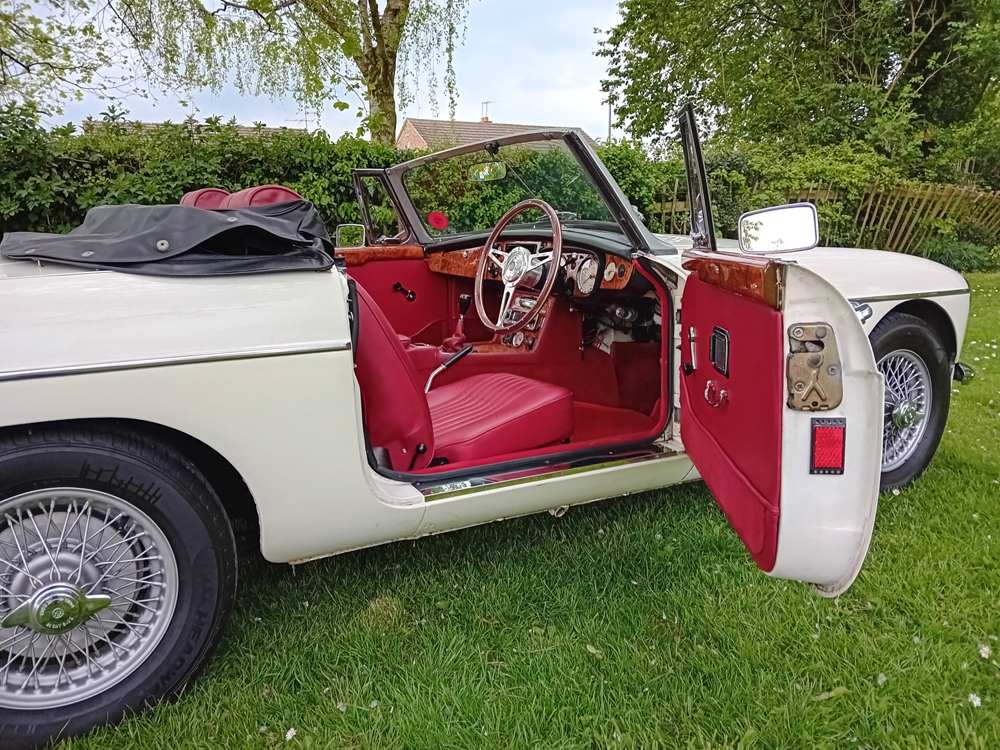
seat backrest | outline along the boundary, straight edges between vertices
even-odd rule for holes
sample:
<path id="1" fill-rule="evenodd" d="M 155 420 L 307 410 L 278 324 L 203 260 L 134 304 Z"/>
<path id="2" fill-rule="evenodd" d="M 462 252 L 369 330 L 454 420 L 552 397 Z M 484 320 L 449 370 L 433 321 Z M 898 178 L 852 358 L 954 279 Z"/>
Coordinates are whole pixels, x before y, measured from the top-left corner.
<path id="1" fill-rule="evenodd" d="M 239 191 L 228 196 L 219 207 L 224 208 L 237 208 L 266 205 L 291 201 L 302 200 L 302 196 L 289 188 L 278 185 L 264 185 L 249 188 Z"/>
<path id="2" fill-rule="evenodd" d="M 381 447 L 387 449 L 394 471 L 425 468 L 434 456 L 433 432 L 427 400 L 415 369 L 389 321 L 360 284 L 355 284 L 358 297 L 359 326 L 355 368 L 363 400 L 365 421 L 372 447 Z M 421 443 L 427 448 L 421 456 L 414 453 Z"/>
<path id="3" fill-rule="evenodd" d="M 229 192 L 220 188 L 206 188 L 188 192 L 183 194 L 180 200 L 180 205 L 191 206 L 206 209 L 215 209 L 220 208 L 223 202 L 230 196 Z"/>

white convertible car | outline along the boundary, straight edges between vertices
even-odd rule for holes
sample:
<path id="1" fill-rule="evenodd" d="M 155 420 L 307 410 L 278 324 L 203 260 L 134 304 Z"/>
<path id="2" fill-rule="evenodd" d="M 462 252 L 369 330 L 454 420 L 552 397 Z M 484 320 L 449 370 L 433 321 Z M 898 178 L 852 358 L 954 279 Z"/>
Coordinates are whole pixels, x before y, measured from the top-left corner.
<path id="1" fill-rule="evenodd" d="M 354 174 L 365 223 L 357 248 L 332 244 L 312 206 L 279 188 L 198 192 L 177 205 L 100 207 L 69 235 L 9 234 L 0 251 L 0 746 L 34 746 L 111 721 L 179 691 L 207 660 L 219 640 L 236 596 L 238 546 L 253 546 L 270 562 L 292 563 L 512 517 L 703 479 L 758 566 L 772 576 L 808 582 L 820 595 L 835 596 L 853 583 L 870 545 L 879 488 L 906 484 L 927 466 L 943 433 L 953 381 L 972 375 L 958 360 L 969 308 L 968 286 L 959 274 L 920 258 L 856 249 L 819 248 L 815 208 L 808 204 L 775 207 L 741 217 L 739 242 L 716 240 L 697 135 L 689 110 L 681 117 L 693 226 L 691 238 L 653 236 L 592 150 L 572 131 L 535 132 L 445 151 L 386 169 Z"/>

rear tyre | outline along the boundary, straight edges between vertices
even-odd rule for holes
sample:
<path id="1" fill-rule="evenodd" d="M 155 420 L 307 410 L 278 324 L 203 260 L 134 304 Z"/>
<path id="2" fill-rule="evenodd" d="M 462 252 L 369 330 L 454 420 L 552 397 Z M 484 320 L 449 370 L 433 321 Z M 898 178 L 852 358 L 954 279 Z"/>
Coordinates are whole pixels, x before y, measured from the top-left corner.
<path id="1" fill-rule="evenodd" d="M 882 490 L 904 486 L 912 481 L 926 469 L 940 442 L 948 415 L 951 391 L 951 363 L 948 352 L 935 329 L 922 319 L 906 313 L 892 312 L 879 322 L 870 337 L 879 371 L 885 376 L 882 473 L 880 485 Z"/>
<path id="2" fill-rule="evenodd" d="M 131 432 L 109 427 L 68 427 L 6 433 L 0 439 L 0 748 L 33 748 L 59 738 L 83 733 L 175 694 L 200 668 L 217 645 L 232 607 L 236 589 L 237 559 L 233 535 L 221 503 L 201 473 L 170 448 Z"/>

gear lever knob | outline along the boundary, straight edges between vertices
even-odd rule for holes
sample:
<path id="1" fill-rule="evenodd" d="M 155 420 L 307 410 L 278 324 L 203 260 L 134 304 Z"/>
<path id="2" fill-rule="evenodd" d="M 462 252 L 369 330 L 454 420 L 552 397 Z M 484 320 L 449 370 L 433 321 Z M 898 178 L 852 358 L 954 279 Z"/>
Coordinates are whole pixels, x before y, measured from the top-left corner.
<path id="1" fill-rule="evenodd" d="M 472 300 L 472 296 L 467 294 L 462 294 L 459 298 L 459 306 L 460 316 L 464 318 L 468 311 L 471 305 Z"/>

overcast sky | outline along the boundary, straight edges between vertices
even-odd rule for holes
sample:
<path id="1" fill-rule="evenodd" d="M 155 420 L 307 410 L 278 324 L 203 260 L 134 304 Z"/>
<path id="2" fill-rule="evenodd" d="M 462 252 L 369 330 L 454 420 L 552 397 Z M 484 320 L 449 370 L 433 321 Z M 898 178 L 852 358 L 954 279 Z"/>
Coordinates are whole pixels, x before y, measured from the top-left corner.
<path id="1" fill-rule="evenodd" d="M 471 0 L 465 44 L 457 50 L 455 62 L 459 93 L 456 120 L 479 120 L 483 101 L 490 101 L 489 118 L 498 122 L 582 127 L 594 138 L 607 138 L 608 112 L 599 83 L 605 72 L 605 60 L 594 56 L 599 38 L 594 28 L 609 29 L 618 17 L 616 0 Z M 261 97 L 244 97 L 230 87 L 217 96 L 207 92 L 194 93 L 193 100 L 199 118 L 217 114 L 247 125 L 259 120 L 270 126 L 303 127 L 302 116 L 293 100 L 275 101 Z M 156 100 L 129 99 L 123 105 L 131 118 L 145 121 L 182 120 L 192 111 L 179 105 L 176 97 L 158 96 Z M 320 115 L 320 126 L 335 137 L 358 126 L 355 112 L 340 113 L 330 107 Z M 107 103 L 90 98 L 68 106 L 57 122 L 80 122 L 89 115 L 97 117 Z M 429 101 L 416 102 L 400 113 L 399 126 L 406 115 L 432 117 Z M 442 98 L 439 115 L 447 118 L 447 107 Z M 309 128 L 316 128 L 315 114 Z"/>

